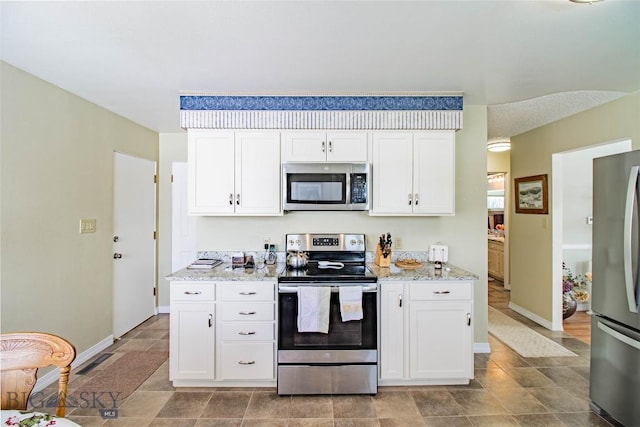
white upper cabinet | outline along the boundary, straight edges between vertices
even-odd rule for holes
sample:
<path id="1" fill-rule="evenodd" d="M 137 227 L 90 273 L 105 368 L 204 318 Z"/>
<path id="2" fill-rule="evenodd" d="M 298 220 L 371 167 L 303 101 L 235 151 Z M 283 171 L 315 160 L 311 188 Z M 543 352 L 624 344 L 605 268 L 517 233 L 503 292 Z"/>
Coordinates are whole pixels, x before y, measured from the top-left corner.
<path id="1" fill-rule="evenodd" d="M 281 215 L 280 194 L 280 138 L 278 132 L 244 131 L 188 130 L 188 213 L 196 215 Z"/>
<path id="2" fill-rule="evenodd" d="M 368 158 L 367 132 L 363 131 L 332 132 L 318 131 L 304 131 L 302 132 L 283 132 L 283 138 L 282 159 L 286 162 L 367 162 Z"/>
<path id="3" fill-rule="evenodd" d="M 372 142 L 372 157 L 373 183 L 371 215 L 453 215 L 455 198 L 455 131 L 425 131 L 423 132 L 374 132 Z"/>

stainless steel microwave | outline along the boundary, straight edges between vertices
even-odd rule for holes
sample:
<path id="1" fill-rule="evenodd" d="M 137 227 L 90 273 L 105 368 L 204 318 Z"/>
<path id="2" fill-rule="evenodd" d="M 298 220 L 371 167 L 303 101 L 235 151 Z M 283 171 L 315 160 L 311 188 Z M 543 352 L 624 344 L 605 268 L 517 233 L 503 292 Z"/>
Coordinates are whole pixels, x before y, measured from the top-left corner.
<path id="1" fill-rule="evenodd" d="M 370 182 L 369 175 L 370 167 L 368 163 L 284 163 L 282 167 L 283 177 L 283 190 L 282 194 L 283 210 L 288 211 L 305 210 L 309 211 L 350 210 L 368 210 L 370 197 Z"/>

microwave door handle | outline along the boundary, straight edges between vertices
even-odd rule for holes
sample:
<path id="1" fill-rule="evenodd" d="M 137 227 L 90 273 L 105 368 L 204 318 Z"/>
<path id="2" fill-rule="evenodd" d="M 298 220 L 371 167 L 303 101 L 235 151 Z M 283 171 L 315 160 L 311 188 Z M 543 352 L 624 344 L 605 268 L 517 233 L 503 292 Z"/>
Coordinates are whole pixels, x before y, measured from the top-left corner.
<path id="1" fill-rule="evenodd" d="M 346 173 L 346 177 L 345 200 L 346 204 L 349 205 L 351 204 L 351 173 Z"/>
<path id="2" fill-rule="evenodd" d="M 632 256 L 633 252 L 632 248 L 633 240 L 632 236 L 633 230 L 633 217 L 634 209 L 637 203 L 637 195 L 638 175 L 640 171 L 640 166 L 633 166 L 630 171 L 627 186 L 624 217 L 623 248 L 623 260 L 625 284 L 628 302 L 629 312 L 639 313 L 638 304 L 634 290 L 634 275 L 637 275 L 637 272 L 633 271 L 633 265 Z"/>

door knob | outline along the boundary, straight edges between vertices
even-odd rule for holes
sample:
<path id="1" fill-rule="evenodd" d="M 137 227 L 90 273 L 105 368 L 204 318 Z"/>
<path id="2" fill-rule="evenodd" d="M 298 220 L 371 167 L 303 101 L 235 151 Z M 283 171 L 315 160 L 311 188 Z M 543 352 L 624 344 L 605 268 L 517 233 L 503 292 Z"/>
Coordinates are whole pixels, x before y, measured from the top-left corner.
<path id="1" fill-rule="evenodd" d="M 122 254 L 120 253 L 114 253 L 113 256 L 114 259 L 120 259 L 122 258 Z"/>

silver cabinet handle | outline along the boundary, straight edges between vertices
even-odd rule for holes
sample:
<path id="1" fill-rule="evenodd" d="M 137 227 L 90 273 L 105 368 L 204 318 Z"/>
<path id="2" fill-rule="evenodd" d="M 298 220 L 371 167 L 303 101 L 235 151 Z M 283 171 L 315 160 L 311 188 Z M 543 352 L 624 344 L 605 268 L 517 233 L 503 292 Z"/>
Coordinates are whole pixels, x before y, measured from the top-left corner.
<path id="1" fill-rule="evenodd" d="M 233 205 L 233 194 L 231 193 L 229 193 L 229 204 L 232 205 Z"/>
<path id="2" fill-rule="evenodd" d="M 122 258 L 122 254 L 120 253 L 114 253 L 113 256 L 114 259 L 120 259 Z"/>
<path id="3" fill-rule="evenodd" d="M 467 325 L 470 326 L 471 324 L 471 314 L 469 313 L 467 313 Z"/>
<path id="4" fill-rule="evenodd" d="M 257 313 L 254 311 L 242 311 L 238 313 L 241 315 L 254 315 Z"/>
<path id="5" fill-rule="evenodd" d="M 439 295 L 450 294 L 450 291 L 446 290 L 447 291 L 435 291 L 432 293 Z"/>
<path id="6" fill-rule="evenodd" d="M 239 192 L 236 196 L 236 204 L 239 205 L 240 205 L 240 196 Z"/>
<path id="7" fill-rule="evenodd" d="M 326 142 L 324 141 L 322 141 L 322 151 L 324 154 L 326 146 Z"/>
<path id="8" fill-rule="evenodd" d="M 255 361 L 238 361 L 238 364 L 243 365 L 251 365 L 255 364 Z"/>
<path id="9" fill-rule="evenodd" d="M 250 291 L 248 292 L 239 292 L 239 295 L 247 296 L 252 295 L 256 295 L 256 292 Z"/>
<path id="10" fill-rule="evenodd" d="M 332 141 L 329 141 L 328 146 L 329 148 L 329 152 L 332 152 Z"/>
<path id="11" fill-rule="evenodd" d="M 412 205 L 412 195 L 413 194 L 409 193 L 408 198 L 408 204 L 411 205 Z"/>
<path id="12" fill-rule="evenodd" d="M 416 207 L 419 204 L 418 193 L 415 193 L 414 198 Z"/>
<path id="13" fill-rule="evenodd" d="M 398 295 L 398 306 L 401 307 L 402 307 L 402 303 L 403 303 L 402 299 L 402 295 Z"/>
<path id="14" fill-rule="evenodd" d="M 245 336 L 251 335 L 255 335 L 256 333 L 255 331 L 243 332 L 245 331 L 241 331 L 237 334 Z"/>
<path id="15" fill-rule="evenodd" d="M 184 294 L 189 295 L 198 295 L 202 293 L 201 291 L 184 291 Z"/>
<path id="16" fill-rule="evenodd" d="M 213 323 L 213 315 L 211 314 L 209 314 L 208 319 L 208 324 L 209 328 L 211 328 Z"/>
<path id="17" fill-rule="evenodd" d="M 623 236 L 623 262 L 625 285 L 626 290 L 628 307 L 630 312 L 635 313 L 640 313 L 639 303 L 636 299 L 634 277 L 635 271 L 633 271 L 632 253 L 633 233 L 633 213 L 636 202 L 636 194 L 640 170 L 640 166 L 633 166 L 630 171 L 627 186 L 627 191 L 625 203 L 624 225 Z"/>

